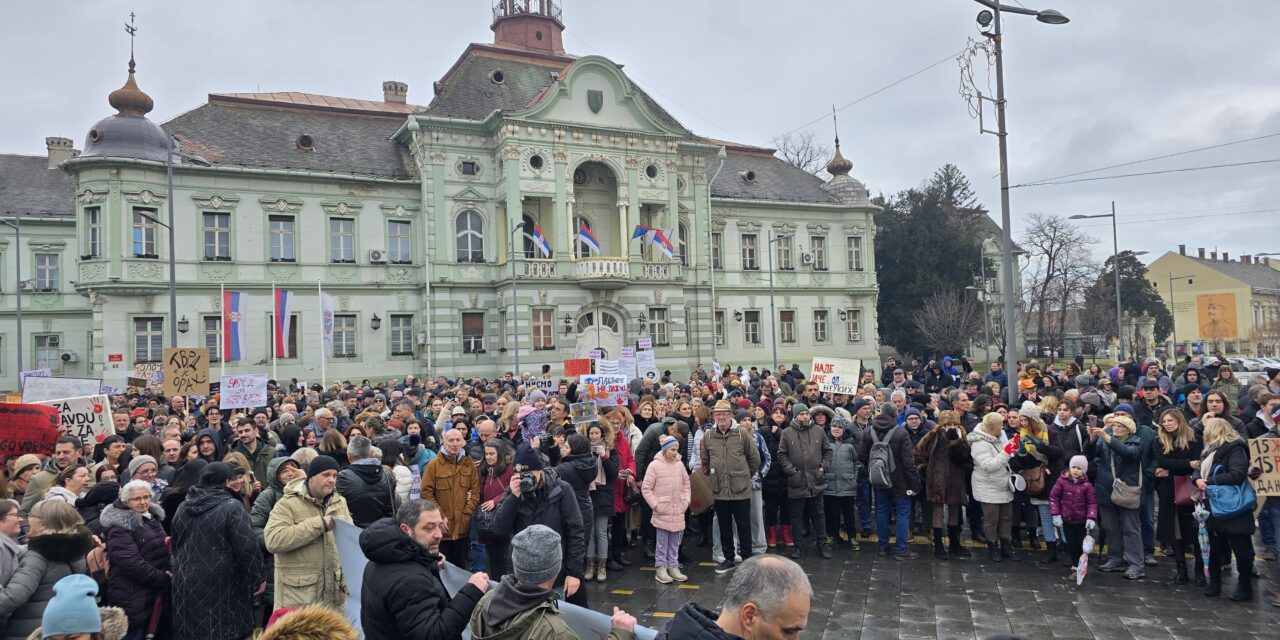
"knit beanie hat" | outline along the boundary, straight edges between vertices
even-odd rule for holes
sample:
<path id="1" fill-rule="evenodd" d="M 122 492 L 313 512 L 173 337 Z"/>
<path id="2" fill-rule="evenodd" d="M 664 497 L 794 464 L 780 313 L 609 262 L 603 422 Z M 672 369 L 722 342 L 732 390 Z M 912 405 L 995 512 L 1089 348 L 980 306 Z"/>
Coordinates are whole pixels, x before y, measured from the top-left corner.
<path id="1" fill-rule="evenodd" d="M 919 418 L 924 419 L 920 410 L 914 407 L 910 407 L 906 409 L 905 415 L 908 419 L 913 416 Z"/>
<path id="2" fill-rule="evenodd" d="M 1133 416 L 1135 413 L 1134 409 L 1132 405 L 1128 403 L 1120 403 L 1114 407 L 1114 412 L 1121 412 L 1125 413 L 1130 416 Z"/>
<path id="3" fill-rule="evenodd" d="M 1041 420 L 1041 412 L 1038 406 L 1030 402 L 1025 402 L 1020 408 L 1018 413 L 1020 417 L 1024 417 L 1035 422 Z"/>
<path id="4" fill-rule="evenodd" d="M 102 632 L 102 623 L 95 597 L 98 593 L 97 583 L 87 575 L 73 574 L 59 580 L 53 587 L 54 596 L 47 603 L 42 620 L 42 638 L 59 636 Z"/>
<path id="5" fill-rule="evenodd" d="M 199 480 L 199 484 L 208 485 L 225 485 L 227 481 L 231 479 L 232 475 L 231 466 L 223 462 L 215 462 L 207 465 L 201 473 Z"/>
<path id="6" fill-rule="evenodd" d="M 546 394 L 540 389 L 536 389 L 528 394 L 528 398 L 530 405 L 540 400 L 546 401 Z"/>
<path id="7" fill-rule="evenodd" d="M 513 572 L 519 582 L 528 585 L 537 585 L 555 577 L 560 573 L 562 558 L 561 540 L 558 533 L 545 525 L 533 524 L 512 537 L 511 543 Z"/>
<path id="8" fill-rule="evenodd" d="M 856 400 L 853 406 L 853 413 L 857 413 L 861 408 L 870 404 L 869 401 L 864 398 L 860 398 Z"/>
<path id="9" fill-rule="evenodd" d="M 335 459 L 327 455 L 318 455 L 315 459 L 311 461 L 306 470 L 307 478 L 312 478 L 326 471 L 339 471 L 339 465 Z"/>
<path id="10" fill-rule="evenodd" d="M 142 465 L 150 463 L 157 466 L 158 470 L 158 464 L 153 456 L 143 454 L 132 458 L 127 467 L 128 472 L 131 478 Z"/>
<path id="11" fill-rule="evenodd" d="M 516 452 L 513 462 L 513 468 L 517 471 L 525 471 L 542 470 L 544 466 L 541 455 L 526 443 L 519 446 Z"/>
<path id="12" fill-rule="evenodd" d="M 664 451 L 669 448 L 677 447 L 679 443 L 675 437 L 668 435 L 663 435 L 660 439 L 660 451 Z"/>
<path id="13" fill-rule="evenodd" d="M 792 418 L 798 417 L 800 413 L 809 413 L 809 408 L 806 404 L 802 403 L 796 403 L 792 408 Z"/>
<path id="14" fill-rule="evenodd" d="M 1071 469 L 1079 469 L 1084 472 L 1087 472 L 1089 464 L 1086 456 L 1082 455 L 1075 455 L 1070 460 L 1069 465 Z"/>
<path id="15" fill-rule="evenodd" d="M 24 454 L 17 459 L 14 468 L 14 477 L 16 477 L 29 467 L 33 466 L 39 469 L 42 465 L 40 458 L 34 454 Z"/>

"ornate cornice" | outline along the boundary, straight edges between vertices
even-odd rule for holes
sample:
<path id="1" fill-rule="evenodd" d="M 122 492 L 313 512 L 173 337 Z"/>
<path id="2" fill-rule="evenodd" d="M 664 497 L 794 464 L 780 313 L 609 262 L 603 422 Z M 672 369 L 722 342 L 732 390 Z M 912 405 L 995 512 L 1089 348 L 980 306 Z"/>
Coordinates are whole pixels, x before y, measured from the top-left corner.
<path id="1" fill-rule="evenodd" d="M 844 227 L 844 232 L 848 235 L 862 235 L 866 233 L 866 227 L 858 224 L 850 225 Z"/>
<path id="2" fill-rule="evenodd" d="M 393 205 L 389 204 L 384 204 L 379 207 L 385 216 L 392 217 L 414 217 L 419 213 L 420 209 L 414 206 L 397 203 Z"/>
<path id="3" fill-rule="evenodd" d="M 797 227 L 794 223 L 786 222 L 773 222 L 772 227 L 776 235 L 784 237 L 793 236 Z"/>
<path id="4" fill-rule="evenodd" d="M 806 225 L 807 230 L 809 231 L 810 235 L 824 235 L 828 234 L 830 229 L 829 225 L 812 223 Z"/>
<path id="5" fill-rule="evenodd" d="M 108 193 L 107 191 L 95 191 L 85 188 L 77 197 L 77 201 L 84 205 L 91 205 L 100 203 L 104 201 Z"/>
<path id="6" fill-rule="evenodd" d="M 50 240 L 48 241 L 34 241 L 28 243 L 29 249 L 34 252 L 59 252 L 65 248 L 67 243 L 63 240 Z"/>
<path id="7" fill-rule="evenodd" d="M 304 203 L 300 200 L 290 199 L 284 196 L 266 196 L 258 200 L 263 209 L 269 212 L 288 213 L 298 213 L 301 209 Z"/>
<path id="8" fill-rule="evenodd" d="M 148 189 L 144 189 L 135 192 L 125 191 L 121 192 L 126 202 L 133 204 L 139 204 L 147 206 L 164 204 L 165 196 L 159 195 Z"/>
<path id="9" fill-rule="evenodd" d="M 197 194 L 193 194 L 192 199 L 195 203 L 197 208 L 207 210 L 234 210 L 240 201 L 240 197 L 230 196 L 226 196 L 216 193 L 211 195 Z"/>
<path id="10" fill-rule="evenodd" d="M 363 204 L 358 201 L 353 202 L 342 201 L 328 202 L 322 202 L 321 207 L 327 215 L 357 215 L 363 210 Z"/>
<path id="11" fill-rule="evenodd" d="M 761 229 L 761 225 L 757 222 L 753 221 L 742 221 L 738 223 L 738 225 L 740 231 L 748 233 L 756 233 Z"/>

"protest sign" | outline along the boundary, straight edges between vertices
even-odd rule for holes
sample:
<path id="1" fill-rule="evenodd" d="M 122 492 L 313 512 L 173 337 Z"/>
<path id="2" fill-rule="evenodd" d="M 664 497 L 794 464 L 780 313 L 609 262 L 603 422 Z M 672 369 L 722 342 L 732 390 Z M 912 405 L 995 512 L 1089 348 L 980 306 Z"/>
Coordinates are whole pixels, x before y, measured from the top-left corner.
<path id="1" fill-rule="evenodd" d="M 105 385 L 102 385 L 100 389 L 100 393 L 107 395 L 119 395 L 123 393 L 123 390 L 117 387 Z"/>
<path id="2" fill-rule="evenodd" d="M 536 379 L 532 381 L 533 386 L 545 392 L 550 393 L 557 391 L 559 386 L 557 380 L 553 379 Z"/>
<path id="3" fill-rule="evenodd" d="M 571 359 L 564 361 L 565 377 L 572 377 L 591 374 L 591 359 Z"/>
<path id="4" fill-rule="evenodd" d="M 836 393 L 850 395 L 856 394 L 858 381 L 861 368 L 861 361 L 853 359 L 825 358 L 814 357 L 812 363 L 810 381 L 819 385 L 819 391 L 825 393 Z"/>
<path id="5" fill-rule="evenodd" d="M 1261 496 L 1280 496 L 1280 439 L 1274 438 L 1260 438 L 1248 440 L 1251 457 L 1251 465 L 1262 469 L 1262 474 L 1258 479 L 1253 481 L 1256 493 Z"/>
<path id="6" fill-rule="evenodd" d="M 98 443 L 113 431 L 109 396 L 104 395 L 81 396 L 40 402 L 36 404 L 53 407 L 58 412 L 61 434 L 79 437 L 83 443 Z"/>
<path id="7" fill-rule="evenodd" d="M 619 357 L 622 358 L 631 357 L 635 357 L 636 349 L 632 347 L 622 347 L 619 352 Z"/>
<path id="8" fill-rule="evenodd" d="M 594 402 L 601 407 L 626 406 L 631 398 L 627 388 L 628 378 L 620 375 L 597 375 L 583 376 L 579 390 L 581 396 Z"/>
<path id="9" fill-rule="evenodd" d="M 145 389 L 149 383 L 149 381 L 143 378 L 130 376 L 126 378 L 126 383 L 127 387 L 141 389 Z"/>
<path id="10" fill-rule="evenodd" d="M 595 361 L 595 374 L 606 374 L 610 375 L 619 373 L 620 371 L 619 360 L 609 360 L 601 359 Z"/>
<path id="11" fill-rule="evenodd" d="M 628 380 L 633 379 L 637 377 L 637 360 L 635 356 L 620 356 L 617 360 L 618 369 L 617 371 L 618 375 L 622 375 L 628 378 Z"/>
<path id="12" fill-rule="evenodd" d="M 18 456 L 28 454 L 41 454 L 48 455 L 54 448 L 56 441 L 61 435 L 59 414 L 55 408 L 43 405 L 27 404 L 0 404 L 0 425 L 4 425 L 0 432 L 0 457 Z"/>
<path id="13" fill-rule="evenodd" d="M 19 390 L 24 385 L 27 378 L 36 377 L 47 378 L 52 377 L 51 369 L 47 368 L 33 370 L 20 372 L 20 383 Z"/>
<path id="14" fill-rule="evenodd" d="M 636 364 L 638 373 L 638 377 L 648 380 L 656 384 L 659 380 L 659 372 L 656 366 L 656 353 L 650 350 L 648 351 L 639 351 L 636 355 Z"/>
<path id="15" fill-rule="evenodd" d="M 165 348 L 163 356 L 163 388 L 165 397 L 196 395 L 207 395 L 209 383 L 209 353 L 207 348 Z"/>
<path id="16" fill-rule="evenodd" d="M 147 381 L 147 387 L 161 386 L 163 382 L 163 364 L 160 362 L 152 363 L 136 363 L 134 369 L 134 377 L 141 378 Z"/>
<path id="17" fill-rule="evenodd" d="M 65 398 L 89 396 L 99 394 L 101 390 L 101 379 L 77 378 L 31 377 L 26 380 L 22 390 L 22 399 L 24 403 L 32 403 Z"/>
<path id="18" fill-rule="evenodd" d="M 637 348 L 640 350 L 648 350 L 652 349 L 652 338 L 648 337 L 643 338 L 639 338 L 637 341 Z"/>
<path id="19" fill-rule="evenodd" d="M 603 351 L 599 349 L 594 349 L 589 352 L 588 356 L 590 360 L 599 360 L 603 358 Z"/>
<path id="20" fill-rule="evenodd" d="M 264 374 L 246 374 L 238 375 L 222 376 L 220 383 L 221 393 L 219 407 L 223 409 L 260 407 L 266 405 L 268 376 Z"/>
<path id="21" fill-rule="evenodd" d="M 597 405 L 593 402 L 583 402 L 570 405 L 570 412 L 571 418 L 573 425 L 598 421 L 598 410 Z"/>

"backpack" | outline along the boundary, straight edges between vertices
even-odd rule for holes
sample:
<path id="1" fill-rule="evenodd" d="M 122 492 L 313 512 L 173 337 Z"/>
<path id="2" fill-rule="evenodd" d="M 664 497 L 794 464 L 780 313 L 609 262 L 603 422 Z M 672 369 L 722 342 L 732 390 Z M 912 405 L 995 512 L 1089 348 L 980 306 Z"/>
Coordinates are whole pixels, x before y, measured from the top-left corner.
<path id="1" fill-rule="evenodd" d="M 867 467 L 870 484 L 875 488 L 888 489 L 893 488 L 892 475 L 895 469 L 895 461 L 890 442 L 897 427 L 887 432 L 883 439 L 876 436 L 874 429 L 870 432 L 873 442 L 870 448 L 869 459 Z"/>

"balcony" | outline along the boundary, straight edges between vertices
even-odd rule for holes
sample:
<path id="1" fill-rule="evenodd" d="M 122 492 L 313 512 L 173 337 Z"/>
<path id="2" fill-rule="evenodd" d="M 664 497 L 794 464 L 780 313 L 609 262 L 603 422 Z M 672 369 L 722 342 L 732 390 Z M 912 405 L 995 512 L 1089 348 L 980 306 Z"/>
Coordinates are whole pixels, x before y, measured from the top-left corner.
<path id="1" fill-rule="evenodd" d="M 532 279 L 554 279 L 556 276 L 556 261 L 552 259 L 526 259 L 522 260 L 524 277 Z"/>
<path id="2" fill-rule="evenodd" d="M 622 258 L 585 258 L 574 260 L 574 276 L 584 288 L 593 289 L 615 289 L 625 287 L 631 276 L 629 260 Z"/>

